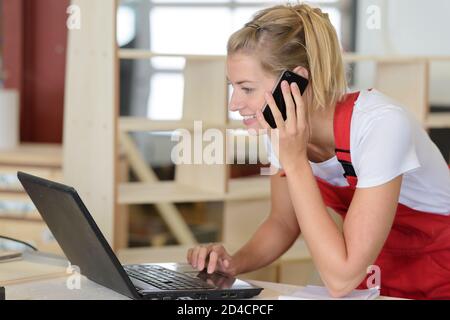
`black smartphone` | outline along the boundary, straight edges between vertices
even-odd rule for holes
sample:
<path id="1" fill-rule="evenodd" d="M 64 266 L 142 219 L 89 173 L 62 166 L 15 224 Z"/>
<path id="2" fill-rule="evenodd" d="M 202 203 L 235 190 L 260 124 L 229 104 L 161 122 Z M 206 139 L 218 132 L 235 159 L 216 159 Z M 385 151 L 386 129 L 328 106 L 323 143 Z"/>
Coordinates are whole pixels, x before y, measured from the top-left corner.
<path id="1" fill-rule="evenodd" d="M 308 84 L 308 80 L 305 78 L 291 71 L 286 70 L 283 71 L 278 80 L 277 83 L 272 92 L 273 97 L 282 115 L 284 121 L 287 119 L 286 106 L 281 87 L 281 82 L 285 80 L 290 84 L 296 82 L 300 90 L 301 94 L 303 94 Z M 267 103 L 264 107 L 262 112 L 267 123 L 274 129 L 276 128 L 276 123 L 270 108 Z"/>

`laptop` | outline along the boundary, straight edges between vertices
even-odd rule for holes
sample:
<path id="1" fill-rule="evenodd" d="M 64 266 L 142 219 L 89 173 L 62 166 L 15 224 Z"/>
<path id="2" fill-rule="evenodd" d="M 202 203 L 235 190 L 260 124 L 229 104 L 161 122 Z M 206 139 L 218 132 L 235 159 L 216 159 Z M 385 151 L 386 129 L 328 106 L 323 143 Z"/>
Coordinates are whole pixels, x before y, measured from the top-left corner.
<path id="1" fill-rule="evenodd" d="M 18 178 L 71 264 L 80 268 L 80 272 L 89 279 L 128 297 L 134 299 L 160 299 L 164 300 L 177 299 L 239 299 L 248 298 L 258 295 L 263 289 L 241 280 L 218 273 L 208 274 L 205 270 L 199 272 L 186 263 L 139 264 L 122 266 L 74 188 L 25 173 L 18 171 Z"/>

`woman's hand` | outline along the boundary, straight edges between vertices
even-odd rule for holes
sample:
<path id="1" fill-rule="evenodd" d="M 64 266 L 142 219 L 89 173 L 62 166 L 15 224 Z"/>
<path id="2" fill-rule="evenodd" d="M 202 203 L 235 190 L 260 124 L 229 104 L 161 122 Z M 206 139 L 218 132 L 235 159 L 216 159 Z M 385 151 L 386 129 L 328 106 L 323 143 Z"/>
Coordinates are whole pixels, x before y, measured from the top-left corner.
<path id="1" fill-rule="evenodd" d="M 233 276 L 237 275 L 236 263 L 221 244 L 211 244 L 207 245 L 203 245 L 197 246 L 188 250 L 187 255 L 187 260 L 193 267 L 200 271 L 207 267 L 207 273 L 220 272 L 228 275 Z"/>
<path id="2" fill-rule="evenodd" d="M 306 116 L 305 108 L 301 94 L 298 85 L 294 82 L 289 86 L 288 82 L 284 80 L 281 85 L 282 91 L 286 106 L 286 120 L 285 122 L 271 93 L 266 93 L 265 97 L 274 117 L 277 128 L 273 130 L 265 120 L 261 110 L 257 110 L 257 118 L 260 124 L 263 128 L 268 130 L 268 133 L 275 151 L 278 149 L 277 157 L 285 170 L 288 170 L 302 159 L 307 159 L 307 144 L 309 136 L 309 131 Z M 293 94 L 294 100 L 292 99 Z"/>

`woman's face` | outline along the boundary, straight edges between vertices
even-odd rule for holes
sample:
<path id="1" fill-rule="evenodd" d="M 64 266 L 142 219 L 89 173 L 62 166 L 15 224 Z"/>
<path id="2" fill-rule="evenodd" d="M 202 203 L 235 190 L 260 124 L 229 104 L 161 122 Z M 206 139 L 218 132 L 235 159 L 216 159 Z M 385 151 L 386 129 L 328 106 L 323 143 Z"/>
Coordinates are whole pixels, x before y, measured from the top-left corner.
<path id="1" fill-rule="evenodd" d="M 261 128 L 256 118 L 256 111 L 261 109 L 266 105 L 264 96 L 265 92 L 271 92 L 276 82 L 277 78 L 268 75 L 262 68 L 257 58 L 249 54 L 235 53 L 227 57 L 227 78 L 233 89 L 229 107 L 230 111 L 238 111 L 240 115 L 244 117 L 243 121 L 247 128 L 257 130 Z"/>

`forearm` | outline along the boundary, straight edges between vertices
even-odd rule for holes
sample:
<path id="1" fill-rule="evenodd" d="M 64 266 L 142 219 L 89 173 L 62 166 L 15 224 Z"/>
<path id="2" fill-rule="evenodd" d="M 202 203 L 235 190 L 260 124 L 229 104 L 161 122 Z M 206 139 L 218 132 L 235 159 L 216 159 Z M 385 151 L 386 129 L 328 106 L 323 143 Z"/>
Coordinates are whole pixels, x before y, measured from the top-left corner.
<path id="1" fill-rule="evenodd" d="M 253 271 L 268 265 L 274 261 L 288 249 L 298 237 L 300 232 L 297 228 L 289 228 L 272 216 L 265 220 L 247 243 L 232 256 L 236 260 L 238 267 L 237 274 Z"/>
<path id="2" fill-rule="evenodd" d="M 348 267 L 347 250 L 344 236 L 339 229 L 330 216 L 327 211 L 320 192 L 307 159 L 297 163 L 294 167 L 286 169 L 289 190 L 298 221 L 304 238 L 307 243 L 316 266 L 321 275 L 324 282 L 332 287 L 340 287 L 341 284 L 347 282 L 343 278 L 347 276 L 351 277 L 352 275 Z"/>

